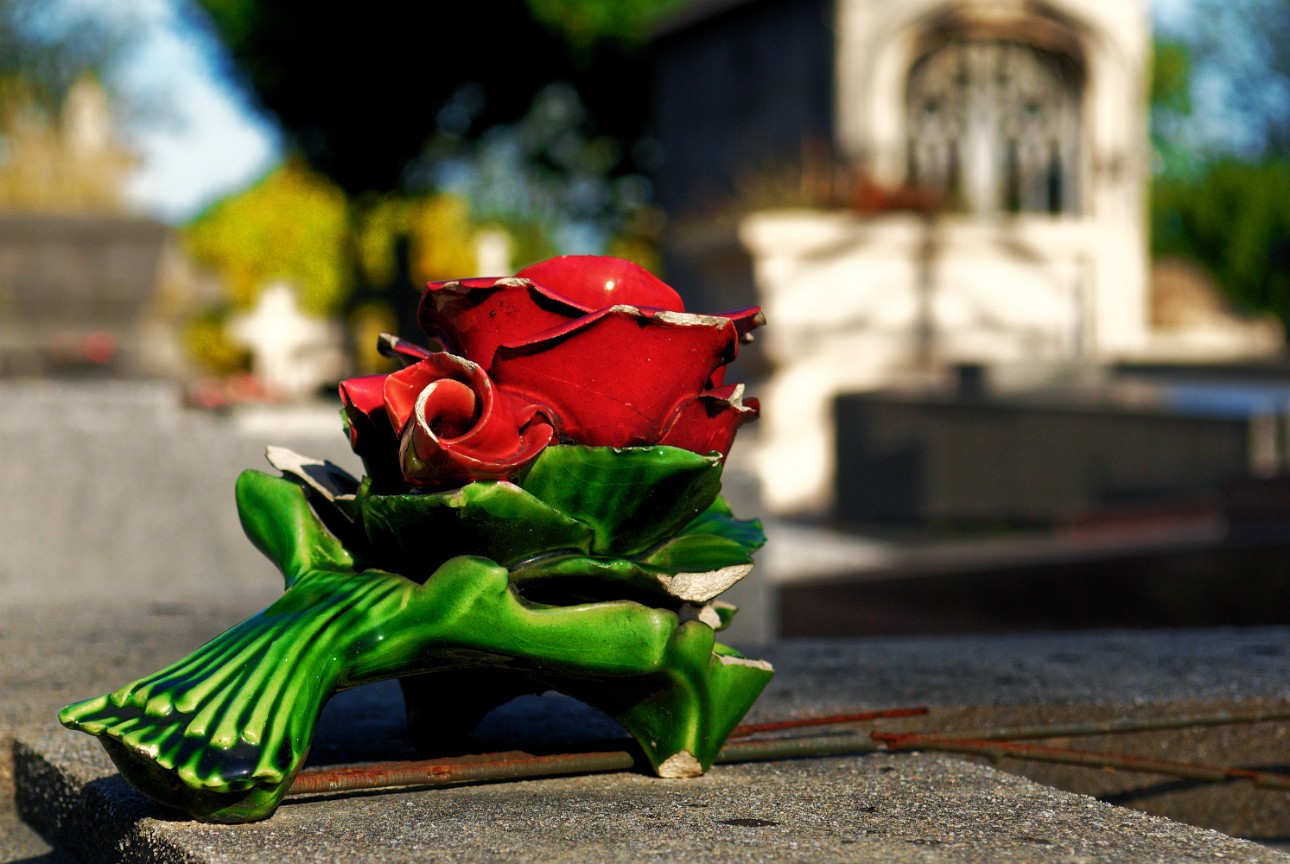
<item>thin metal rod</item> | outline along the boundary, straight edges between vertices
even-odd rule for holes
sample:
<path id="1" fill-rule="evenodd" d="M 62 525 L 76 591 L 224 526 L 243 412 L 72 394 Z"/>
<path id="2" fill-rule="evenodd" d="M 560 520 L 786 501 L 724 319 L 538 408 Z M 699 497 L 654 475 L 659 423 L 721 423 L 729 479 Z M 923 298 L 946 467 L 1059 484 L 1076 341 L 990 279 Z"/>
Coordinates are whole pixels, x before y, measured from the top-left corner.
<path id="1" fill-rule="evenodd" d="M 289 794 L 298 794 L 458 783 L 475 783 L 581 774 L 603 773 L 630 769 L 637 764 L 637 757 L 626 750 L 540 756 L 517 752 L 448 760 L 404 761 L 303 770 L 296 778 L 289 790 Z M 834 735 L 794 737 L 734 742 L 726 745 L 714 760 L 723 764 L 829 755 L 845 755 L 875 751 L 878 746 L 866 732 Z"/>
<path id="2" fill-rule="evenodd" d="M 297 794 L 472 782 L 476 783 L 626 770 L 635 766 L 636 758 L 626 750 L 537 756 L 519 752 L 492 754 L 485 758 L 391 762 L 304 770 L 297 775 L 289 790 L 289 794 Z"/>
<path id="3" fill-rule="evenodd" d="M 1208 782 L 1224 782 L 1234 780 L 1248 780 L 1260 787 L 1290 791 L 1290 775 L 1156 759 L 1147 757 L 1107 753 L 998 740 L 955 738 L 939 735 L 888 733 L 873 733 L 872 738 L 892 751 L 919 750 L 979 755 L 994 759 L 1009 758 L 1165 775 Z"/>
<path id="4" fill-rule="evenodd" d="M 1281 705 L 1274 708 L 1252 709 L 1242 711 L 1224 710 L 1200 714 L 1131 718 L 1124 717 L 1106 720 L 1007 727 L 986 727 L 942 733 L 924 733 L 928 735 L 942 735 L 958 739 L 999 740 L 1014 740 L 1090 736 L 1145 731 L 1159 731 L 1173 729 L 1290 720 L 1290 705 Z"/>
<path id="5" fill-rule="evenodd" d="M 878 745 L 868 732 L 860 733 L 845 733 L 833 735 L 788 737 L 727 743 L 715 757 L 715 762 L 724 764 L 817 756 L 844 755 L 873 752 L 878 749 Z"/>
<path id="6" fill-rule="evenodd" d="M 737 738 L 759 733 L 822 726 L 843 725 L 880 719 L 903 718 L 928 715 L 929 711 L 927 707 L 909 707 L 844 714 L 839 714 L 753 724 L 745 724 L 735 727 L 729 737 Z"/>
<path id="7" fill-rule="evenodd" d="M 1118 718 L 1106 721 L 991 728 L 954 733 L 850 733 L 729 741 L 715 758 L 718 764 L 872 752 L 882 746 L 891 751 L 918 749 L 1124 769 L 1213 782 L 1244 778 L 1267 788 L 1290 789 L 1290 776 L 1233 768 L 1225 768 L 1021 743 L 1016 739 L 1066 737 L 1290 719 L 1290 705 L 1274 708 L 1148 718 Z M 472 782 L 476 783 L 628 770 L 639 762 L 628 750 L 537 756 L 516 751 L 446 759 L 306 769 L 297 776 L 289 791 L 294 794 Z M 885 718 L 919 716 L 929 713 L 926 708 L 900 708 L 740 726 L 732 734 L 741 735 L 825 725 L 839 725 Z"/>

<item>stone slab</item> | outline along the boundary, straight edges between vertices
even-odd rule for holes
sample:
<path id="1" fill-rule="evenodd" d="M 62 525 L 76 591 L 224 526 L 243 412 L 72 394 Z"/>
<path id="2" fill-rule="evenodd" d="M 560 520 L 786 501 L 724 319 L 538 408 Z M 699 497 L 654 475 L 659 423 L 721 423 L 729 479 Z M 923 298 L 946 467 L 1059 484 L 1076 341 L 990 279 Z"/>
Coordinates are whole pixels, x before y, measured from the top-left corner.
<path id="1" fill-rule="evenodd" d="M 127 787 L 94 741 L 58 736 L 19 742 L 17 753 L 23 811 L 85 863 L 114 862 L 535 861 L 553 862 L 671 860 L 703 862 L 851 861 L 866 862 L 1058 862 L 1114 860 L 1145 862 L 1215 861 L 1285 862 L 1290 856 L 1234 838 L 1047 787 L 1007 773 L 945 757 L 889 754 L 724 766 L 695 781 L 665 781 L 630 773 L 450 788 L 295 798 L 284 804 L 271 820 L 253 825 L 215 826 L 182 821 Z"/>
<path id="2" fill-rule="evenodd" d="M 107 691 L 176 659 L 261 606 L 271 593 L 201 603 L 71 603 L 0 607 L 0 732 L 18 738 L 19 765 L 0 761 L 0 768 L 30 778 L 22 793 L 24 814 L 50 836 L 66 844 L 89 828 L 67 831 L 69 814 L 106 820 L 91 829 L 111 859 L 119 842 L 137 860 L 235 860 L 209 856 L 227 845 L 245 860 L 336 860 L 338 849 L 362 860 L 424 860 L 433 848 L 446 861 L 508 856 L 536 861 L 562 852 L 602 861 L 678 854 L 690 859 L 823 860 L 1185 860 L 1226 855 L 1237 860 L 1289 860 L 1257 847 L 1123 808 L 1089 809 L 1082 839 L 1057 830 L 1092 801 L 1022 781 L 1017 773 L 1190 821 L 1271 841 L 1289 836 L 1284 794 L 1231 785 L 1179 789 L 1154 777 L 1003 762 L 1004 773 L 946 757 L 899 755 L 721 767 L 694 785 L 623 775 L 475 787 L 326 797 L 289 805 L 261 826 L 218 828 L 180 821 L 134 794 L 115 775 L 95 740 L 57 728 L 53 714 L 65 703 Z M 899 728 L 954 728 L 1285 703 L 1290 628 L 853 640 L 799 640 L 746 649 L 775 663 L 778 674 L 749 719 L 762 720 L 880 707 L 927 705 L 932 711 L 922 721 L 900 721 Z M 410 757 L 396 685 L 388 683 L 344 693 L 327 707 L 310 757 L 316 764 Z M 470 744 L 479 752 L 522 746 L 576 748 L 586 740 L 621 734 L 601 717 L 571 702 L 535 697 L 489 718 Z M 1270 766 L 1290 764 L 1290 736 L 1282 723 L 1191 733 L 1136 736 L 1126 745 L 1135 752 Z M 1056 833 L 1033 833 L 1051 809 Z M 985 840 L 950 826 L 977 824 Z M 933 777 L 940 793 L 919 784 L 918 777 Z"/>

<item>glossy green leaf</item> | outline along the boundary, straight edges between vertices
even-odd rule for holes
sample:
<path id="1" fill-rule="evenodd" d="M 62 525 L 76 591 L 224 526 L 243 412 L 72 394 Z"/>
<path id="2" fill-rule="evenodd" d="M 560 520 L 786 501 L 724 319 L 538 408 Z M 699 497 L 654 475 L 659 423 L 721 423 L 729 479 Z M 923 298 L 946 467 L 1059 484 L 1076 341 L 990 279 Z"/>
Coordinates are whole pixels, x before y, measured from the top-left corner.
<path id="1" fill-rule="evenodd" d="M 288 588 L 294 585 L 303 573 L 313 570 L 344 569 L 352 567 L 353 559 L 347 550 L 325 527 L 311 508 L 303 489 L 293 481 L 268 475 L 262 472 L 246 470 L 238 477 L 235 493 L 239 516 L 244 531 L 255 546 L 275 563 L 283 573 Z"/>
<path id="2" fill-rule="evenodd" d="M 735 518 L 730 507 L 723 497 L 718 496 L 706 510 L 691 522 L 682 528 L 679 534 L 706 534 L 720 536 L 738 543 L 749 554 L 762 547 L 767 540 L 760 520 L 754 519 L 747 520 Z"/>
<path id="3" fill-rule="evenodd" d="M 671 536 L 705 511 L 719 494 L 722 465 L 718 457 L 665 446 L 617 448 L 560 445 L 548 447 L 519 482 L 525 490 L 560 511 L 590 525 L 594 531 L 593 552 L 626 556 L 634 555 Z"/>
<path id="4" fill-rule="evenodd" d="M 609 713 L 631 732 L 658 773 L 666 776 L 703 771 L 772 674 L 768 664 L 742 660 L 715 643 L 712 628 L 696 620 L 682 621 L 672 612 L 624 601 L 545 607 L 527 603 L 513 590 L 507 570 L 484 558 L 461 556 L 446 563 L 422 585 L 382 571 L 308 572 L 276 603 L 168 667 L 106 695 L 69 706 L 59 713 L 63 725 L 100 737 L 124 776 L 144 793 L 206 821 L 242 823 L 271 815 L 303 763 L 322 707 L 335 691 L 371 681 L 477 665 L 483 660 L 530 677 L 534 687 L 559 689 Z M 451 692 L 435 708 L 452 709 Z"/>
<path id="5" fill-rule="evenodd" d="M 444 562 L 458 555 L 479 555 L 508 566 L 534 555 L 562 550 L 590 551 L 593 537 L 592 528 L 556 510 L 510 482 L 474 482 L 449 492 L 426 494 L 380 495 L 360 496 L 363 523 L 374 559 L 384 568 L 421 582 Z"/>
<path id="6" fill-rule="evenodd" d="M 710 534 L 685 534 L 663 544 L 639 559 L 643 563 L 660 570 L 673 573 L 709 571 L 737 565 L 752 565 L 752 559 L 743 545 L 731 539 Z"/>
<path id="7" fill-rule="evenodd" d="M 675 606 L 679 603 L 667 593 L 661 581 L 663 572 L 627 559 L 613 557 L 570 554 L 543 556 L 525 563 L 511 572 L 511 580 L 526 598 L 557 605 L 613 599 L 627 599 L 657 606 Z"/>
<path id="8" fill-rule="evenodd" d="M 697 553 L 691 560 L 698 566 L 689 571 L 661 567 L 652 563 L 605 556 L 550 556 L 534 559 L 512 572 L 512 580 L 527 597 L 549 603 L 589 602 L 614 598 L 631 599 L 647 604 L 675 608 L 680 602 L 705 603 L 729 588 L 752 570 L 752 563 L 737 547 L 724 549 L 724 556 L 709 545 L 705 561 Z"/>

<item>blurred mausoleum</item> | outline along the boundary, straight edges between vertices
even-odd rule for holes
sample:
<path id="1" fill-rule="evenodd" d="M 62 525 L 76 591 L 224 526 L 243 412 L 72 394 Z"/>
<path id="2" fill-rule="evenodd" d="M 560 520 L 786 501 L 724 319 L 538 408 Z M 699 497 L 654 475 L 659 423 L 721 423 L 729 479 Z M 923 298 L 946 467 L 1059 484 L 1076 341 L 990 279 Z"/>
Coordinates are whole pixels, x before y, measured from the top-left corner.
<path id="1" fill-rule="evenodd" d="M 105 90 L 88 76 L 72 86 L 58 115 L 52 119 L 32 110 L 19 99 L 7 100 L 3 126 L 3 157 L 0 161 L 0 378 L 80 376 L 139 377 L 172 373 L 183 361 L 173 320 L 191 281 L 172 230 L 157 221 L 129 214 L 123 203 L 122 189 L 137 160 L 114 135 Z"/>
<path id="2" fill-rule="evenodd" d="M 1226 311 L 1204 278 L 1176 266 L 1153 275 L 1148 261 L 1145 211 L 1150 159 L 1146 123 L 1151 44 L 1147 7 L 1136 0 L 695 0 L 656 35 L 655 128 L 666 154 L 658 189 L 671 223 L 665 251 L 669 277 L 707 309 L 762 304 L 769 319 L 758 358 L 769 372 L 759 446 L 765 504 L 776 513 L 820 511 L 831 503 L 835 465 L 834 401 L 838 394 L 934 382 L 959 370 L 968 381 L 1037 381 L 1079 375 L 1125 360 L 1211 361 L 1276 353 L 1283 343 L 1276 324 L 1241 321 Z"/>

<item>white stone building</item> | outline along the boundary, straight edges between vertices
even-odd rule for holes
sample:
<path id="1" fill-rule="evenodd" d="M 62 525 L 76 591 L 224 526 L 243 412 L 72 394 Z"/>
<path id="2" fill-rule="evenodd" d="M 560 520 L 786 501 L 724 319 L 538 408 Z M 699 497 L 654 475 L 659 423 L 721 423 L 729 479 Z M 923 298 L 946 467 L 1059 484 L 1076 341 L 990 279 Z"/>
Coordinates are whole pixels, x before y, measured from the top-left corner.
<path id="1" fill-rule="evenodd" d="M 820 511 L 829 505 L 834 461 L 832 406 L 835 395 L 937 374 L 958 364 L 1029 369 L 1082 366 L 1151 355 L 1153 348 L 1145 215 L 1149 152 L 1146 127 L 1151 31 L 1142 0 L 716 0 L 698 3 L 658 36 L 657 125 L 667 158 L 659 184 L 676 228 L 669 240 L 669 274 L 710 308 L 761 303 L 771 324 L 760 337 L 768 369 L 759 453 L 766 506 L 776 512 Z M 797 165 L 804 199 L 820 185 L 809 162 L 826 152 L 833 206 L 738 205 L 768 166 Z M 852 181 L 837 198 L 838 176 Z"/>

